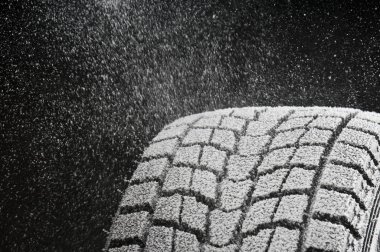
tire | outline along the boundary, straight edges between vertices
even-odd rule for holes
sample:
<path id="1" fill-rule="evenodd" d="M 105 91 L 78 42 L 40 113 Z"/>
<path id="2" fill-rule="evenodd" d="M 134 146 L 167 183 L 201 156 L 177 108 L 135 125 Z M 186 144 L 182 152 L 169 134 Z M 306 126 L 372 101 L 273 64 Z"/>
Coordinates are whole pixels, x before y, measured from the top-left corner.
<path id="1" fill-rule="evenodd" d="M 376 251 L 378 227 L 376 221 L 379 214 L 379 177 L 378 164 L 379 160 L 380 114 L 352 109 L 320 107 L 251 107 L 219 110 L 180 118 L 167 126 L 155 137 L 144 153 L 141 161 L 129 182 L 112 225 L 105 250 L 110 252 L 133 251 L 203 251 L 207 252 L 242 251 Z"/>

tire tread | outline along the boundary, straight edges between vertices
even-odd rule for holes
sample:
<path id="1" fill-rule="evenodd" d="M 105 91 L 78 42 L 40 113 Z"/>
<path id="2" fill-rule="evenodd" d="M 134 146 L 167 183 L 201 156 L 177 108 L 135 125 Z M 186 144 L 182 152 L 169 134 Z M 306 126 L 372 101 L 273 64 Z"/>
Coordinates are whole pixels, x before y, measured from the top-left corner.
<path id="1" fill-rule="evenodd" d="M 142 156 L 142 160 L 132 177 L 118 209 L 104 250 L 112 252 L 121 251 L 271 251 L 358 251 L 368 247 L 368 234 L 373 227 L 370 217 L 378 203 L 374 203 L 380 175 L 377 167 L 380 159 L 380 114 L 352 109 L 321 107 L 247 107 L 220 110 L 183 117 L 166 126 L 153 140 Z"/>

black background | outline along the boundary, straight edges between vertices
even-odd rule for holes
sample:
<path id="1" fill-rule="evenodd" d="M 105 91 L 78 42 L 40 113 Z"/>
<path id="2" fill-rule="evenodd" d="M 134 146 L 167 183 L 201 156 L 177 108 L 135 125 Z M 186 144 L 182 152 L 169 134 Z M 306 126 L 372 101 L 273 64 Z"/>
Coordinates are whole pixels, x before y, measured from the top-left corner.
<path id="1" fill-rule="evenodd" d="M 198 1 L 142 0 L 100 1 L 14 1 L 1 4 L 0 35 L 0 110 L 1 160 L 0 183 L 0 248 L 4 251 L 12 250 L 21 251 L 95 251 L 103 248 L 108 230 L 125 186 L 123 181 L 124 177 L 130 177 L 144 148 L 165 124 L 181 116 L 213 109 L 259 105 L 336 106 L 351 107 L 380 112 L 380 41 L 379 6 L 367 1 Z"/>

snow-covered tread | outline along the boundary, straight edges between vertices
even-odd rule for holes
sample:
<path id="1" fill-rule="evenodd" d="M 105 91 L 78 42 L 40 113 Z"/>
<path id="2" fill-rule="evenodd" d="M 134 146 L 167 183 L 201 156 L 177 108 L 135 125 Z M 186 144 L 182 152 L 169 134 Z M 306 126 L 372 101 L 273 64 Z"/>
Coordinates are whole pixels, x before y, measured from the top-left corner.
<path id="1" fill-rule="evenodd" d="M 355 109 L 320 107 L 248 107 L 220 110 L 183 117 L 166 126 L 153 140 L 142 156 L 142 160 L 129 182 L 110 230 L 105 250 L 110 252 L 123 251 L 284 251 L 370 251 L 379 210 L 380 194 L 378 190 L 380 175 L 378 167 L 380 156 L 379 144 L 380 136 L 380 115 Z"/>

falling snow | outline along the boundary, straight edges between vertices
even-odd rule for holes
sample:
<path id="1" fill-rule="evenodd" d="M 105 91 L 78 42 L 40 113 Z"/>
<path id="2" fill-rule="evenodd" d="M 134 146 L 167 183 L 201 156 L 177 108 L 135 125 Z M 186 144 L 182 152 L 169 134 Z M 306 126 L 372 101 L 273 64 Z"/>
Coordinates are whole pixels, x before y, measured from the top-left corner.
<path id="1" fill-rule="evenodd" d="M 110 224 L 125 186 L 124 177 L 130 177 L 145 146 L 165 124 L 183 115 L 220 108 L 261 105 L 317 105 L 353 107 L 380 112 L 378 93 L 380 74 L 380 28 L 378 7 L 362 2 L 333 4 L 330 0 L 318 5 L 290 0 L 279 4 L 274 1 L 216 1 L 138 0 L 54 1 L 50 0 L 30 1 L 23 0 L 6 4 L 0 19 L 1 83 L 0 95 L 1 107 L 1 150 L 2 174 L 0 180 L 0 247 L 5 250 L 28 251 L 98 251 L 103 247 Z"/>

